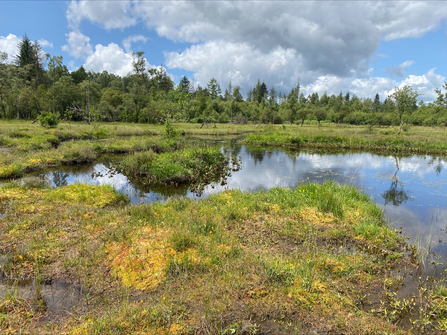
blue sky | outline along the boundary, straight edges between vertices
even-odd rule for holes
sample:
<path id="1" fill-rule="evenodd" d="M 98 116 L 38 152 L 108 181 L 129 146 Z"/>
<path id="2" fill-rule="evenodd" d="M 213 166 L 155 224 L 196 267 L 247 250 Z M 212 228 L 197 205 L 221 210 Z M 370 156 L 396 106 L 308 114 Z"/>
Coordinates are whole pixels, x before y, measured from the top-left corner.
<path id="1" fill-rule="evenodd" d="M 131 0 L 102 2 L 98 1 L 0 1 L 0 50 L 13 54 L 18 40 L 26 32 L 31 39 L 40 41 L 44 50 L 52 55 L 62 55 L 69 69 L 74 70 L 83 64 L 87 70 L 111 72 L 125 76 L 131 69 L 131 51 L 144 51 L 148 67 L 163 65 L 177 83 L 184 74 L 203 87 L 214 76 L 224 89 L 231 79 L 233 85 L 240 85 L 245 93 L 259 78 L 283 93 L 288 93 L 299 78 L 306 94 L 313 92 L 335 94 L 348 91 L 361 97 L 372 97 L 378 92 L 383 100 L 396 86 L 411 85 L 423 95 L 422 100 L 429 101 L 435 98 L 434 90 L 444 83 L 447 72 L 447 2 L 371 1 L 348 2 L 314 1 L 162 1 L 158 2 Z"/>

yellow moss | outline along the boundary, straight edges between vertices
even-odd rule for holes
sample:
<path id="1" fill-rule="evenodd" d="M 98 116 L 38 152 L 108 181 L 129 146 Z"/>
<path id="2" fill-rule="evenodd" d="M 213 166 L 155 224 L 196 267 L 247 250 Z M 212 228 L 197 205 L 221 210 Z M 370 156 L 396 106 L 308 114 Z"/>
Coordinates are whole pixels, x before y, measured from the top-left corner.
<path id="1" fill-rule="evenodd" d="M 180 334 L 183 332 L 183 327 L 181 325 L 177 324 L 175 324 L 175 323 L 171 325 L 169 332 L 169 334 L 173 335 Z"/>
<path id="2" fill-rule="evenodd" d="M 329 258 L 325 260 L 325 265 L 332 273 L 337 274 L 343 272 L 345 269 L 345 264 L 341 262 Z"/>
<path id="3" fill-rule="evenodd" d="M 108 246 L 107 251 L 109 255 L 110 265 L 114 274 L 121 279 L 123 286 L 132 287 L 142 290 L 154 290 L 166 277 L 166 270 L 171 261 L 180 264 L 186 263 L 193 266 L 210 264 L 210 258 L 201 256 L 196 250 L 191 249 L 181 252 L 177 252 L 171 247 L 169 243 L 172 232 L 171 230 L 158 230 L 148 227 L 142 229 L 132 241 L 130 246 L 117 243 L 113 243 Z M 223 248 L 223 252 L 227 249 Z"/>
<path id="4" fill-rule="evenodd" d="M 169 257 L 175 254 L 174 250 L 168 246 L 169 231 L 165 230 L 156 231 L 151 228 L 144 228 L 142 234 L 142 239 L 132 239 L 132 246 L 124 246 L 117 243 L 111 244 L 108 249 L 109 258 L 112 262 L 111 265 L 114 272 L 121 279 L 124 286 L 133 287 L 143 290 L 150 290 L 156 288 L 165 278 L 165 271 Z"/>
<path id="5" fill-rule="evenodd" d="M 274 212 L 278 212 L 282 209 L 281 208 L 278 204 L 274 204 L 274 205 L 270 207 L 270 210 Z"/>
<path id="6" fill-rule="evenodd" d="M 100 186 L 81 184 L 73 184 L 52 190 L 49 195 L 56 201 L 72 203 L 84 204 L 95 207 L 103 207 L 115 203 L 117 200 L 118 195 L 114 192 L 112 188 L 108 186 Z"/>
<path id="7" fill-rule="evenodd" d="M 93 212 L 89 212 L 83 215 L 83 217 L 87 219 L 91 218 L 92 216 L 97 215 Z"/>
<path id="8" fill-rule="evenodd" d="M 7 166 L 0 167 L 0 177 L 8 177 L 15 173 L 15 167 L 12 165 L 5 165 Z"/>
<path id="9" fill-rule="evenodd" d="M 364 214 L 362 209 L 360 208 L 356 209 L 347 210 L 345 214 L 345 222 L 348 223 L 357 223 L 363 218 Z"/>
<path id="10" fill-rule="evenodd" d="M 304 221 L 316 225 L 323 225 L 321 226 L 329 225 L 335 222 L 335 218 L 333 214 L 331 213 L 323 213 L 315 209 L 311 208 L 306 208 L 299 212 L 299 218 Z"/>
<path id="11" fill-rule="evenodd" d="M 24 190 L 17 188 L 13 188 L 11 189 L 2 189 L 1 192 L 0 196 L 0 200 L 13 199 L 21 199 L 28 198 L 29 196 Z"/>

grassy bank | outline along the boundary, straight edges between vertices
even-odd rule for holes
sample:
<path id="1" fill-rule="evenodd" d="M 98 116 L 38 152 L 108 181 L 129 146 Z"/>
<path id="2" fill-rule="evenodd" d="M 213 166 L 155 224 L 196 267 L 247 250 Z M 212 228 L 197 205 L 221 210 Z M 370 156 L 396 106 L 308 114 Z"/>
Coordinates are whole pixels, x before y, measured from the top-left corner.
<path id="1" fill-rule="evenodd" d="M 70 141 L 54 149 L 21 153 L 13 152 L 9 152 L 3 153 L 0 157 L 0 179 L 23 177 L 25 173 L 55 166 L 85 163 L 95 161 L 99 154 L 111 153 L 130 153 L 150 150 L 155 153 L 161 153 L 176 150 L 182 148 L 183 144 L 179 141 L 175 140 L 165 140 L 159 137 L 133 137 L 91 142 L 92 141 Z"/>
<path id="2" fill-rule="evenodd" d="M 208 128 L 199 124 L 183 123 L 176 123 L 175 127 L 182 133 L 189 137 L 207 139 L 211 138 L 234 139 L 249 134 L 246 140 L 246 144 L 261 146 L 284 146 L 336 150 L 363 150 L 380 152 L 443 155 L 447 154 L 447 130 L 437 127 L 408 127 L 401 135 L 397 136 L 398 127 L 382 127 L 350 126 L 342 125 L 338 127 L 331 123 L 323 123 L 321 127 L 311 123 L 307 124 L 302 127 L 297 125 L 253 125 L 215 124 L 210 124 Z M 84 142 L 88 140 L 107 140 L 111 142 L 119 141 L 118 137 L 127 136 L 152 136 L 156 137 L 162 134 L 164 130 L 163 126 L 146 124 L 106 123 L 97 123 L 92 125 L 71 123 L 61 123 L 57 129 L 46 129 L 27 121 L 0 121 L 0 149 L 7 150 L 17 155 L 43 151 L 51 151 L 60 146 L 62 142 L 71 141 Z"/>
<path id="3" fill-rule="evenodd" d="M 46 129 L 42 127 L 37 123 L 33 124 L 29 121 L 10 121 L 0 120 L 0 147 L 7 148 L 12 151 L 20 152 L 27 152 L 49 150 L 56 148 L 62 143 L 66 141 L 75 141 L 109 139 L 115 139 L 120 137 L 133 136 L 152 136 L 161 135 L 164 129 L 161 125 L 143 124 L 115 123 L 97 123 L 89 125 L 84 123 L 60 123 L 56 129 Z M 219 124 L 215 128 L 211 125 L 203 127 L 199 124 L 181 123 L 183 124 L 175 124 L 177 128 L 186 135 L 195 136 L 228 136 L 246 134 L 257 130 L 250 125 L 241 125 Z"/>
<path id="4" fill-rule="evenodd" d="M 75 140 L 94 140 L 112 138 L 123 136 L 148 136 L 160 134 L 160 127 L 153 125 L 145 125 L 118 123 L 98 123 L 90 125 L 83 123 L 60 123 L 56 129 L 46 129 L 42 127 L 37 123 L 34 124 L 30 121 L 8 121 L 2 120 L 0 123 L 0 146 L 10 148 L 15 151 L 24 152 L 39 150 L 47 150 L 55 148 L 59 146 L 61 142 Z"/>
<path id="5" fill-rule="evenodd" d="M 385 135 L 380 133 L 363 136 L 353 133 L 348 130 L 336 132 L 329 134 L 323 130 L 315 128 L 312 134 L 305 130 L 304 134 L 297 130 L 293 132 L 281 131 L 271 131 L 261 134 L 251 134 L 246 137 L 245 142 L 246 144 L 258 146 L 268 146 L 321 149 L 334 150 L 358 150 L 374 152 L 416 154 L 420 154 L 447 155 L 447 142 L 445 137 L 435 137 L 427 135 L 401 136 L 393 135 Z"/>
<path id="6" fill-rule="evenodd" d="M 404 266 L 402 236 L 386 226 L 380 209 L 352 187 L 341 187 L 332 183 L 303 185 L 293 190 L 278 188 L 265 192 L 247 193 L 236 190 L 220 193 L 203 200 L 173 199 L 165 203 L 126 206 L 126 199 L 107 186 L 74 185 L 53 189 L 32 182 L 28 185 L 10 184 L 0 189 L 0 210 L 7 215 L 0 220 L 0 248 L 5 276 L 11 280 L 29 278 L 38 283 L 58 280 L 82 287 L 83 297 L 69 312 L 52 319 L 45 318 L 55 312 L 46 307 L 44 294 L 36 292 L 35 299 L 24 301 L 12 291 L 1 297 L 0 304 L 0 328 L 6 334 L 22 333 L 113 334 L 145 333 L 170 334 L 209 333 L 214 334 L 298 333 L 308 331 L 338 334 L 406 334 L 389 315 L 399 315 L 406 312 L 386 305 L 372 313 L 368 307 L 387 283 L 399 281 L 390 269 Z M 443 300 L 445 290 L 440 286 L 437 297 Z M 436 326 L 440 327 L 443 318 L 437 318 Z M 433 312 L 439 317 L 444 309 Z"/>

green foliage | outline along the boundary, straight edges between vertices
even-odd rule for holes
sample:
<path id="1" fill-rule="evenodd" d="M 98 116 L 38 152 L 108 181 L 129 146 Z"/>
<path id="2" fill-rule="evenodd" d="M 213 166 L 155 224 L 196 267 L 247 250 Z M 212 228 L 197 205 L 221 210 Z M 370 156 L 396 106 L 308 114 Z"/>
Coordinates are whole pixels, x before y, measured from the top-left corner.
<path id="1" fill-rule="evenodd" d="M 59 124 L 59 119 L 57 115 L 53 113 L 49 112 L 42 112 L 40 116 L 38 118 L 42 127 L 49 128 L 57 128 L 58 122 Z"/>
<path id="2" fill-rule="evenodd" d="M 167 121 L 166 121 L 164 125 L 163 133 L 162 137 L 165 139 L 174 139 L 178 137 L 180 133 L 172 124 L 171 122 Z"/>
<path id="3" fill-rule="evenodd" d="M 63 57 L 46 54 L 44 58 L 38 43 L 33 43 L 25 34 L 18 46 L 15 64 L 5 64 L 6 60 L 4 52 L 0 54 L 0 94 L 1 118 L 12 119 L 35 119 L 42 110 L 58 113 L 61 120 L 80 121 L 128 122 L 162 124 L 166 122 L 208 122 L 245 124 L 250 122 L 280 124 L 286 122 L 293 124 L 298 120 L 303 127 L 306 120 L 311 122 L 315 120 L 320 124 L 324 121 L 342 122 L 359 125 L 391 126 L 398 125 L 404 122 L 415 125 L 438 126 L 447 123 L 446 83 L 442 88 L 445 90 L 435 90 L 439 98 L 432 103 L 416 105 L 418 94 L 409 85 L 398 89 L 382 103 L 378 94 L 374 97 L 358 97 L 349 93 L 329 96 L 326 92 L 320 98 L 318 93 L 310 91 L 307 99 L 304 95 L 299 82 L 289 93 L 282 94 L 258 79 L 253 88 L 249 89 L 245 102 L 241 92 L 241 87 L 229 84 L 223 97 L 221 87 L 216 78 L 211 78 L 205 88 L 197 87 L 184 76 L 177 86 L 162 66 L 146 70 L 146 62 L 143 51 L 133 53 L 132 72 L 123 77 L 103 71 L 99 73 L 88 72 L 82 67 L 71 73 L 63 63 Z M 45 61 L 49 69 L 44 70 Z"/>
<path id="4" fill-rule="evenodd" d="M 138 153 L 129 156 L 121 162 L 120 171 L 127 175 L 131 180 L 138 177 L 139 181 L 147 185 L 171 185 L 184 184 L 193 185 L 192 191 L 199 193 L 202 191 L 204 186 L 212 181 L 219 181 L 225 180 L 232 170 L 229 166 L 230 160 L 216 148 L 198 149 L 186 149 L 157 155 L 152 152 L 146 152 Z"/>

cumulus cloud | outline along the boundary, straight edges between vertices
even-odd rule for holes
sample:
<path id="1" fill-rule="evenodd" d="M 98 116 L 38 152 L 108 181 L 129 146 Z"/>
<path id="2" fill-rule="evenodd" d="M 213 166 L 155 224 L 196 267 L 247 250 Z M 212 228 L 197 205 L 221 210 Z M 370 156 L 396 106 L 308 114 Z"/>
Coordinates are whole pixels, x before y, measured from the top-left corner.
<path id="1" fill-rule="evenodd" d="M 389 75 L 401 78 L 405 77 L 410 66 L 416 62 L 408 60 L 404 62 L 397 66 L 395 66 L 385 67 L 385 70 Z"/>
<path id="2" fill-rule="evenodd" d="M 100 44 L 95 46 L 95 51 L 90 55 L 86 59 L 84 66 L 85 70 L 92 70 L 96 72 L 100 72 L 105 71 L 116 74 L 121 76 L 125 76 L 132 72 L 133 68 L 132 64 L 133 58 L 131 54 L 127 53 L 115 43 L 110 43 L 107 47 Z M 146 61 L 146 69 L 152 66 Z"/>
<path id="3" fill-rule="evenodd" d="M 310 70 L 343 75 L 348 75 L 352 69 L 359 71 L 367 71 L 367 60 L 376 50 L 380 42 L 380 31 L 368 20 L 362 19 L 361 6 L 354 4 L 347 6 L 343 3 L 283 2 L 188 2 L 181 3 L 172 2 L 137 2 L 134 9 L 143 19 L 149 28 L 154 28 L 159 35 L 175 41 L 196 43 L 223 40 L 229 43 L 248 43 L 258 50 L 266 54 L 278 48 L 292 49 L 301 56 L 305 66 Z"/>
<path id="4" fill-rule="evenodd" d="M 20 38 L 13 34 L 9 34 L 8 36 L 4 37 L 5 36 L 0 36 L 0 51 L 5 52 L 8 54 L 8 58 L 7 62 L 9 63 L 13 62 L 15 56 L 17 52 L 17 46 L 20 42 Z"/>
<path id="5" fill-rule="evenodd" d="M 368 2 L 368 11 L 365 12 L 365 18 L 371 20 L 379 29 L 385 41 L 395 40 L 401 38 L 420 37 L 429 32 L 437 30 L 440 26 L 441 22 L 447 18 L 447 4 L 434 2 L 411 1 L 398 1 L 394 2 L 388 1 L 380 1 L 376 2 Z"/>
<path id="6" fill-rule="evenodd" d="M 137 42 L 141 42 L 145 43 L 147 41 L 147 37 L 146 37 L 142 35 L 132 35 L 134 36 L 130 36 L 123 40 L 122 43 L 124 48 L 127 53 L 132 53 L 131 46 L 131 44 Z"/>
<path id="7" fill-rule="evenodd" d="M 191 47 L 178 52 L 169 52 L 165 54 L 167 66 L 195 72 L 195 79 L 203 85 L 215 76 L 224 86 L 230 79 L 235 84 L 241 85 L 245 91 L 259 78 L 280 90 L 287 91 L 296 84 L 298 76 L 305 87 L 338 91 L 341 89 L 360 92 L 369 92 L 386 94 L 401 83 L 388 78 L 372 78 L 369 62 L 376 57 L 387 56 L 376 53 L 380 43 L 401 38 L 420 37 L 427 33 L 439 29 L 441 22 L 447 18 L 447 3 L 438 2 L 372 1 L 353 2 L 285 1 L 146 1 L 140 0 L 111 2 L 72 0 L 67 11 L 67 17 L 73 30 L 78 31 L 80 22 L 84 19 L 108 29 L 121 29 L 143 22 L 149 29 L 154 30 L 161 36 L 173 41 L 193 43 Z M 421 81 L 418 87 L 425 91 L 437 78 L 434 73 L 406 78 L 409 61 L 386 70 L 401 81 Z M 128 54 L 131 50 L 131 43 L 144 40 L 140 37 L 134 36 L 123 40 L 123 47 Z"/>
<path id="8" fill-rule="evenodd" d="M 39 45 L 43 48 L 50 47 L 48 48 L 53 48 L 53 43 L 44 39 L 39 39 L 38 41 Z"/>
<path id="9" fill-rule="evenodd" d="M 68 44 L 62 46 L 62 50 L 69 53 L 72 56 L 76 58 L 84 57 L 84 56 L 92 54 L 92 48 L 90 43 L 90 38 L 82 33 L 74 31 L 72 31 L 66 34 Z"/>
<path id="10" fill-rule="evenodd" d="M 108 29 L 125 28 L 133 25 L 136 23 L 136 19 L 129 16 L 129 10 L 131 6 L 130 1 L 72 1 L 69 5 L 67 11 L 67 17 L 70 27 L 74 30 L 78 30 L 80 22 L 84 19 L 88 19 L 92 22 L 97 23 Z"/>
<path id="11" fill-rule="evenodd" d="M 330 95 L 333 94 L 338 95 L 342 86 L 347 91 L 360 97 L 368 97 L 373 98 L 378 92 L 382 100 L 394 92 L 395 87 L 402 87 L 408 84 L 421 95 L 419 99 L 429 102 L 436 100 L 437 96 L 433 89 L 441 87 L 447 77 L 435 73 L 435 69 L 431 69 L 426 73 L 420 76 L 410 75 L 402 80 L 398 81 L 382 77 L 372 77 L 359 79 L 347 78 L 342 78 L 331 75 L 327 76 L 320 76 L 312 83 L 303 87 L 303 91 L 309 93 L 318 92 L 320 96 L 326 92 Z"/>
<path id="12" fill-rule="evenodd" d="M 186 70 L 195 72 L 194 79 L 200 85 L 205 86 L 211 77 L 216 77 L 220 82 L 225 84 L 231 80 L 234 85 L 246 86 L 247 82 L 255 82 L 259 78 L 267 82 L 274 82 L 279 78 L 283 78 L 282 82 L 277 83 L 277 89 L 281 89 L 284 84 L 284 79 L 288 83 L 297 82 L 298 76 L 298 71 L 302 62 L 301 57 L 292 49 L 286 49 L 279 47 L 266 54 L 256 49 L 245 43 L 230 43 L 219 41 L 195 45 L 181 53 L 171 52 L 165 54 L 166 60 L 166 65 L 170 68 L 181 68 Z M 289 67 L 292 63 L 296 66 L 293 68 Z"/>

